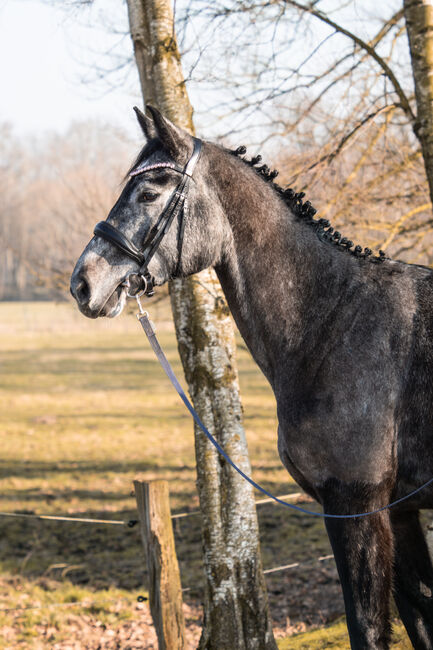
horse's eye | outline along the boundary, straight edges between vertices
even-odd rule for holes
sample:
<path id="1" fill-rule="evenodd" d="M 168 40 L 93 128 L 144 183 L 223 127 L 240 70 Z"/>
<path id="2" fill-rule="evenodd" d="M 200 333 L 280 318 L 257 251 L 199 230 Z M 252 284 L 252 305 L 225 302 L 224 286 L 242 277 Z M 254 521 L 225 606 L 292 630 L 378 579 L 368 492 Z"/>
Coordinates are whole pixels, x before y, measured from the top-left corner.
<path id="1" fill-rule="evenodd" d="M 155 192 L 151 191 L 144 191 L 139 195 L 138 200 L 140 202 L 151 202 L 155 201 L 158 196 L 159 195 Z"/>

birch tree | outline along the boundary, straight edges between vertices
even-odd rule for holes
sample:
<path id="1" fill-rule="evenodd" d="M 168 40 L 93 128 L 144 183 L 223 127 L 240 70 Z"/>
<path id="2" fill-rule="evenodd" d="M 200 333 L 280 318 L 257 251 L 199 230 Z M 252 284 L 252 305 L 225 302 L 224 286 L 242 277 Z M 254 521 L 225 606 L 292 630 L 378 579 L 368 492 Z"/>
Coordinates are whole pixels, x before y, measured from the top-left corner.
<path id="1" fill-rule="evenodd" d="M 206 581 L 203 630 L 199 648 L 212 650 L 276 649 L 268 609 L 266 586 L 262 570 L 256 512 L 252 489 L 219 455 L 201 431 L 195 427 L 195 442 L 197 469 L 197 483 L 200 500 Z M 193 402 L 202 420 L 232 458 L 247 475 L 251 472 L 243 423 L 235 355 L 235 340 L 229 312 L 214 272 L 205 271 L 192 278 L 172 281 L 170 289 L 171 301 L 180 355 Z M 186 91 L 174 29 L 172 8 L 169 0 L 128 0 L 129 23 L 144 101 L 155 104 L 174 123 L 193 134 L 192 108 Z"/>
<path id="2" fill-rule="evenodd" d="M 417 114 L 414 124 L 414 131 L 420 142 L 429 186 L 431 199 L 433 203 L 433 4 L 432 0 L 404 0 L 404 10 L 411 57 L 411 61 L 414 81 L 417 110 Z"/>

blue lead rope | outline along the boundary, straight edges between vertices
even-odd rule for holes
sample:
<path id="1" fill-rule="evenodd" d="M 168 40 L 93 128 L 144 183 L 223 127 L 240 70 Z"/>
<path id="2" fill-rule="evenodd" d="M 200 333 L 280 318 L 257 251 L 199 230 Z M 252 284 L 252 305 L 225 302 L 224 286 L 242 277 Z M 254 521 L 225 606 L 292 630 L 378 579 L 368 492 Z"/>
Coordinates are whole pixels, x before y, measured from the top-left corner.
<path id="1" fill-rule="evenodd" d="M 277 497 L 255 482 L 252 478 L 247 475 L 235 464 L 217 441 L 204 425 L 185 393 L 182 387 L 176 377 L 171 366 L 166 357 L 157 339 L 154 328 L 148 317 L 147 312 L 143 311 L 138 297 L 136 298 L 141 312 L 137 316 L 140 322 L 152 348 L 160 364 L 197 424 L 209 440 L 229 464 L 249 483 L 255 488 L 272 499 L 276 502 L 286 507 L 308 515 L 325 518 L 344 519 L 349 519 L 365 517 L 375 514 L 390 508 L 408 499 L 425 488 L 433 482 L 433 478 L 405 496 L 389 504 L 375 510 L 368 512 L 346 515 L 318 513 L 284 501 Z"/>

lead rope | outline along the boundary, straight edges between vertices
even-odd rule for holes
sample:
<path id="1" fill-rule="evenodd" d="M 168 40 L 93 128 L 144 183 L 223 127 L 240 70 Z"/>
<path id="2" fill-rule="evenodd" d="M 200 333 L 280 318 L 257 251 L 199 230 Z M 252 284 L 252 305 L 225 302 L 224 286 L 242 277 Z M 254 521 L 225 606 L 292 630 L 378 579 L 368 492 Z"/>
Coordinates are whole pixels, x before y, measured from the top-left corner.
<path id="1" fill-rule="evenodd" d="M 178 380 L 157 339 L 154 325 L 150 320 L 148 314 L 143 308 L 140 301 L 141 294 L 135 295 L 139 310 L 137 317 L 160 364 L 187 408 L 197 424 L 209 440 L 229 464 L 249 483 L 255 488 L 272 499 L 276 502 L 286 507 L 311 516 L 315 516 L 323 518 L 346 519 L 366 517 L 381 512 L 394 506 L 408 499 L 432 483 L 433 483 L 433 478 L 405 496 L 387 505 L 369 512 L 347 515 L 319 513 L 305 509 L 301 507 L 287 502 L 275 496 L 257 483 L 240 469 L 231 459 L 218 442 L 208 430 L 202 422 L 199 416 L 190 402 Z"/>

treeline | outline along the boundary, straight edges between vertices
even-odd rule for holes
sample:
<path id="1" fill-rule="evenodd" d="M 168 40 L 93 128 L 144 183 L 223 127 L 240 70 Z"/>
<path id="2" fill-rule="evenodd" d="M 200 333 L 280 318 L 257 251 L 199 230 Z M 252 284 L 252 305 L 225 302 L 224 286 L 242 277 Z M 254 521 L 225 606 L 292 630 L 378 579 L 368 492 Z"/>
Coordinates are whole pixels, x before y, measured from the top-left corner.
<path id="1" fill-rule="evenodd" d="M 48 134 L 39 137 L 19 138 L 7 124 L 0 127 L 0 189 L 1 193 L 0 216 L 0 300 L 11 300 L 63 297 L 67 290 L 69 276 L 77 257 L 83 246 L 90 238 L 93 224 L 104 218 L 119 192 L 120 182 L 138 146 L 127 135 L 114 127 L 91 122 L 73 124 L 65 134 Z"/>

